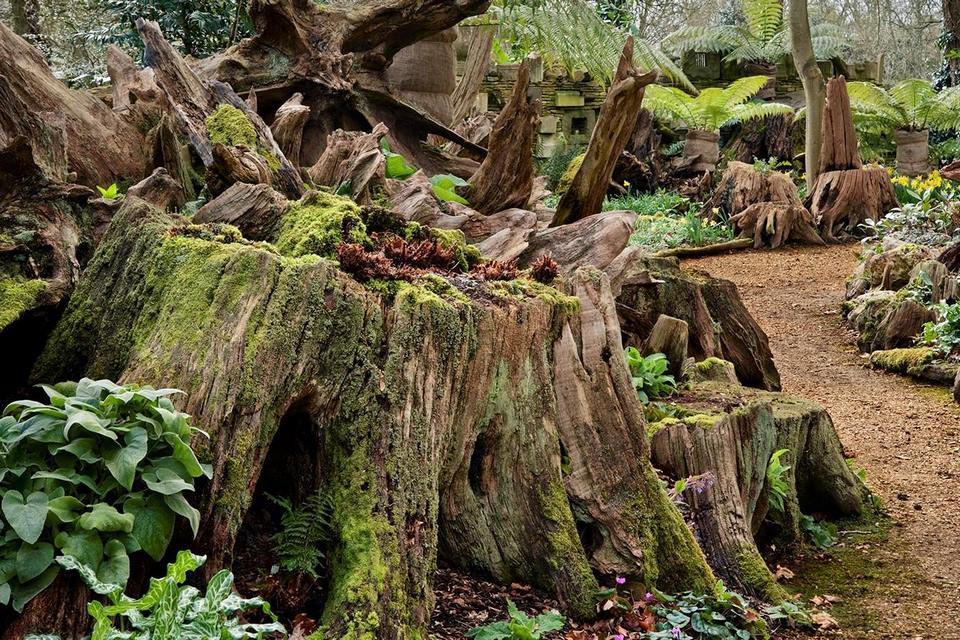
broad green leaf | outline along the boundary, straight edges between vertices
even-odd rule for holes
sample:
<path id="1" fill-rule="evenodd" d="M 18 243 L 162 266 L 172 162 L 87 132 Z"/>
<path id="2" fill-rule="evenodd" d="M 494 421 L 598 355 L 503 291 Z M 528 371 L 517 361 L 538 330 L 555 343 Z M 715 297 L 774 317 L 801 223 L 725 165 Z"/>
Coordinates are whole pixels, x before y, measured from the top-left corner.
<path id="1" fill-rule="evenodd" d="M 179 435 L 167 432 L 163 436 L 167 443 L 169 443 L 173 449 L 173 457 L 182 464 L 183 464 L 190 476 L 196 478 L 204 474 L 204 470 L 189 445 L 182 440 Z"/>
<path id="2" fill-rule="evenodd" d="M 96 452 L 97 441 L 93 438 L 77 438 L 69 443 L 58 448 L 57 451 L 70 453 L 80 460 L 90 464 L 98 462 L 100 459 Z"/>
<path id="3" fill-rule="evenodd" d="M 189 504 L 182 492 L 170 495 L 164 495 L 164 502 L 171 510 L 187 519 L 191 527 L 194 537 L 197 535 L 200 517 L 199 511 Z"/>
<path id="4" fill-rule="evenodd" d="M 174 580 L 167 578 L 162 581 L 162 587 L 159 598 L 152 612 L 153 634 L 155 638 L 173 638 L 179 622 L 178 617 L 179 591 L 177 584 Z"/>
<path id="5" fill-rule="evenodd" d="M 211 611 L 217 610 L 222 602 L 231 594 L 234 582 L 234 575 L 228 570 L 221 570 L 209 582 L 207 588 L 207 592 L 205 596 L 206 608 Z"/>
<path id="6" fill-rule="evenodd" d="M 130 571 L 130 561 L 125 546 L 118 540 L 114 539 L 109 541 L 105 546 L 104 551 L 104 558 L 97 570 L 97 577 L 102 583 L 125 585 L 129 577 Z"/>
<path id="7" fill-rule="evenodd" d="M 39 576 L 25 584 L 16 583 L 11 585 L 11 598 L 14 611 L 21 612 L 27 603 L 50 585 L 59 573 L 60 566 L 52 565 Z"/>
<path id="8" fill-rule="evenodd" d="M 63 496 L 49 500 L 48 507 L 50 513 L 57 517 L 60 522 L 67 523 L 75 521 L 80 516 L 77 512 L 83 510 L 85 507 L 81 501 L 72 496 Z"/>
<path id="9" fill-rule="evenodd" d="M 105 423 L 109 425 L 109 421 L 103 420 L 93 413 L 87 410 L 79 410 L 72 413 L 67 419 L 64 428 L 64 437 L 69 438 L 69 433 L 73 426 L 79 426 L 88 431 L 115 441 L 119 438 L 115 432 L 105 428 Z"/>
<path id="10" fill-rule="evenodd" d="M 43 542 L 32 544 L 22 543 L 17 553 L 16 560 L 16 569 L 18 578 L 21 583 L 26 583 L 41 575 L 53 563 L 54 555 L 54 549 L 51 544 Z"/>
<path id="11" fill-rule="evenodd" d="M 103 457 L 105 465 L 117 482 L 129 491 L 133 487 L 137 465 L 147 456 L 148 444 L 147 431 L 140 427 L 133 427 L 124 437 L 125 446 L 104 452 Z"/>
<path id="12" fill-rule="evenodd" d="M 152 495 L 145 498 L 131 498 L 125 501 L 123 507 L 124 513 L 130 515 L 133 519 L 132 533 L 143 550 L 155 560 L 159 561 L 163 556 L 172 537 L 175 517 L 174 513 L 164 502 L 162 496 Z"/>
<path id="13" fill-rule="evenodd" d="M 386 152 L 385 170 L 386 177 L 391 179 L 404 180 L 416 173 L 416 168 L 407 163 L 406 159 L 399 154 Z"/>
<path id="14" fill-rule="evenodd" d="M 38 492 L 31 493 L 25 501 L 21 492 L 14 490 L 7 490 L 2 499 L 2 511 L 7 521 L 22 541 L 32 544 L 36 542 L 42 533 L 48 510 L 48 498 L 44 493 Z"/>
<path id="15" fill-rule="evenodd" d="M 103 544 L 97 532 L 80 530 L 71 532 L 61 532 L 54 541 L 56 545 L 63 555 L 73 557 L 78 562 L 95 570 L 103 558 Z"/>
<path id="16" fill-rule="evenodd" d="M 165 468 L 157 468 L 143 474 L 142 478 L 151 491 L 165 495 L 171 495 L 185 491 L 193 491 L 194 488 L 192 484 L 186 482 L 178 475 L 175 472 Z"/>
<path id="17" fill-rule="evenodd" d="M 433 185 L 432 189 L 433 193 L 439 200 L 447 202 L 454 202 L 468 206 L 469 206 L 469 201 L 454 192 L 454 191 Z"/>
<path id="18" fill-rule="evenodd" d="M 6 605 L 10 604 L 11 592 L 11 587 L 8 582 L 0 583 L 0 605 Z"/>
<path id="19" fill-rule="evenodd" d="M 102 532 L 121 532 L 130 533 L 134 527 L 134 515 L 127 513 L 121 513 L 113 506 L 103 503 L 94 504 L 90 511 L 81 515 L 78 522 L 79 526 L 84 529 Z"/>

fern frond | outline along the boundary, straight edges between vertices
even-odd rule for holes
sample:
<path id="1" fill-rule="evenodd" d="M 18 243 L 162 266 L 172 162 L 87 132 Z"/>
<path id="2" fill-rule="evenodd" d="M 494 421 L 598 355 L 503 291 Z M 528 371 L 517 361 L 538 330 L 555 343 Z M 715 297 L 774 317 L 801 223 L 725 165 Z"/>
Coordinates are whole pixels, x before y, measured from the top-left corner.
<path id="1" fill-rule="evenodd" d="M 688 52 L 725 53 L 738 46 L 743 40 L 742 28 L 729 25 L 708 27 L 683 27 L 667 35 L 661 42 L 661 46 L 667 51 L 675 55 L 679 55 Z"/>
<path id="2" fill-rule="evenodd" d="M 891 128 L 902 128 L 908 126 L 910 117 L 901 104 L 889 93 L 879 86 L 866 82 L 849 82 L 847 87 L 851 108 L 854 113 L 854 119 L 859 120 L 863 123 L 872 122 L 888 122 Z"/>
<path id="3" fill-rule="evenodd" d="M 930 82 L 919 79 L 908 79 L 897 84 L 889 90 L 889 95 L 903 111 L 906 115 L 908 123 L 912 128 L 921 129 L 926 128 L 927 114 L 937 97 L 936 91 Z"/>
<path id="4" fill-rule="evenodd" d="M 738 105 L 732 109 L 731 116 L 724 124 L 740 123 L 762 118 L 773 115 L 777 115 L 793 113 L 793 108 L 788 105 L 778 103 L 760 102 L 752 102 Z"/>
<path id="5" fill-rule="evenodd" d="M 724 99 L 723 104 L 726 108 L 731 108 L 737 105 L 745 102 L 754 96 L 766 86 L 770 79 L 769 77 L 760 75 L 741 78 L 733 82 L 724 89 L 722 93 Z"/>
<path id="6" fill-rule="evenodd" d="M 332 502 L 327 494 L 317 492 L 295 508 L 289 499 L 267 496 L 284 510 L 280 523 L 280 529 L 272 538 L 275 553 L 283 570 L 291 573 L 306 574 L 316 578 L 325 557 L 323 547 L 332 539 Z"/>
<path id="7" fill-rule="evenodd" d="M 751 34 L 758 40 L 767 41 L 777 33 L 783 31 L 783 6 L 781 0 L 744 0 L 742 6 L 745 19 Z"/>
<path id="8" fill-rule="evenodd" d="M 705 126 L 704 116 L 702 111 L 695 102 L 694 98 L 677 88 L 655 84 L 647 87 L 644 94 L 643 107 L 649 110 L 657 118 L 694 129 L 699 129 Z"/>
<path id="9" fill-rule="evenodd" d="M 955 131 L 960 130 L 960 87 L 951 87 L 941 91 L 934 102 L 934 106 L 928 114 L 928 124 L 931 129 L 939 131 Z"/>

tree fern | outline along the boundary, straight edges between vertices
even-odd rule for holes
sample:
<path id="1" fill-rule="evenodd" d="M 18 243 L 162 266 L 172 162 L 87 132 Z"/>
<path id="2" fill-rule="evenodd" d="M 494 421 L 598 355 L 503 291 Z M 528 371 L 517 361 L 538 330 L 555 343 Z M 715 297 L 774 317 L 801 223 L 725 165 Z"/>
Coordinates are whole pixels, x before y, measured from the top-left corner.
<path id="1" fill-rule="evenodd" d="M 294 506 L 289 499 L 270 495 L 266 496 L 284 511 L 280 521 L 281 529 L 272 538 L 274 545 L 274 552 L 279 560 L 279 565 L 284 571 L 310 575 L 316 579 L 325 559 L 323 548 L 332 538 L 331 524 L 332 504 L 327 494 L 318 492 L 305 500 L 300 505 Z"/>
<path id="2" fill-rule="evenodd" d="M 901 82 L 888 90 L 871 83 L 861 82 L 848 82 L 848 91 L 855 122 L 859 130 L 875 133 L 880 133 L 900 129 L 952 131 L 960 128 L 960 92 L 955 87 L 938 93 L 930 82 L 918 79 L 909 79 Z"/>
<path id="3" fill-rule="evenodd" d="M 654 85 L 647 87 L 643 105 L 657 117 L 694 130 L 718 131 L 724 126 L 777 114 L 792 113 L 792 108 L 784 104 L 750 101 L 766 84 L 769 78 L 763 76 L 753 76 L 737 80 L 726 88 L 707 88 L 694 97 L 677 88 Z"/>
<path id="4" fill-rule="evenodd" d="M 586 0 L 499 0 L 490 11 L 499 21 L 498 34 L 502 49 L 511 53 L 512 59 L 520 60 L 530 53 L 539 53 L 548 64 L 564 68 L 569 71 L 586 70 L 591 77 L 605 84 L 609 84 L 617 67 L 619 57 L 628 34 L 616 26 L 603 21 L 597 14 L 594 6 Z M 635 39 L 635 62 L 639 67 L 649 69 L 658 68 L 668 79 L 682 84 L 692 91 L 696 91 L 680 68 L 658 47 L 641 39 Z"/>

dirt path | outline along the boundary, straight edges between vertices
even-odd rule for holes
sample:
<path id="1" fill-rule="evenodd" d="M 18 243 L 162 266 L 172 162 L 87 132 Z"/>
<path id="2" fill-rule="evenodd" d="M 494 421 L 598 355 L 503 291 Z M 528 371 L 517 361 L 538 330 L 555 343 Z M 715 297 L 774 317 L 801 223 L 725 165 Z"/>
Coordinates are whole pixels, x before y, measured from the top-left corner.
<path id="1" fill-rule="evenodd" d="M 843 300 L 845 281 L 857 264 L 854 245 L 794 248 L 775 252 L 748 252 L 683 262 L 686 269 L 701 269 L 736 282 L 745 302 L 769 336 L 785 390 L 820 402 L 831 413 L 846 449 L 867 472 L 867 483 L 881 495 L 894 523 L 887 536 L 847 533 L 841 548 L 805 564 L 798 576 L 804 592 L 840 594 L 844 601 L 834 608 L 845 638 L 887 638 L 960 639 L 960 411 L 943 390 L 915 384 L 904 378 L 870 369 L 856 349 L 852 334 L 843 327 L 838 311 Z"/>

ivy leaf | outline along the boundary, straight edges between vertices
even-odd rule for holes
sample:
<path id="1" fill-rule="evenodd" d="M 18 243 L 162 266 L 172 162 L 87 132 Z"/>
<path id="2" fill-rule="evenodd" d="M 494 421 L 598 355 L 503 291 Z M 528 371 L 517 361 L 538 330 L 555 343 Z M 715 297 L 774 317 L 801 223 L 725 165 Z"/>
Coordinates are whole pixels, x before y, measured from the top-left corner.
<path id="1" fill-rule="evenodd" d="M 89 567 L 93 570 L 98 566 L 103 557 L 103 544 L 99 535 L 94 531 L 61 532 L 55 539 L 55 544 L 61 551 L 63 555 L 72 557 L 82 564 Z"/>
<path id="2" fill-rule="evenodd" d="M 95 530 L 101 532 L 121 532 L 130 533 L 134 526 L 134 518 L 132 514 L 118 512 L 116 508 L 105 503 L 96 503 L 90 511 L 80 516 L 78 523 L 81 528 L 89 530 Z"/>
<path id="3" fill-rule="evenodd" d="M 114 539 L 107 542 L 104 551 L 104 558 L 98 567 L 96 575 L 99 580 L 104 583 L 111 584 L 126 585 L 130 572 L 130 561 L 125 546 L 118 540 Z"/>
<path id="4" fill-rule="evenodd" d="M 8 490 L 4 495 L 0 507 L 7 521 L 22 541 L 32 544 L 36 542 L 42 533 L 48 510 L 48 498 L 44 493 L 38 492 L 31 493 L 25 501 L 21 492 L 14 490 Z"/>
<path id="5" fill-rule="evenodd" d="M 132 489 L 137 465 L 146 457 L 148 447 L 146 430 L 140 427 L 134 427 L 123 437 L 126 446 L 108 451 L 103 454 L 105 465 L 112 475 L 122 486 L 128 490 Z"/>
<path id="6" fill-rule="evenodd" d="M 197 536 L 200 517 L 199 511 L 189 504 L 182 492 L 170 495 L 164 495 L 164 503 L 174 512 L 180 515 L 188 520 L 195 538 Z"/>
<path id="7" fill-rule="evenodd" d="M 42 574 L 53 563 L 54 555 L 54 549 L 52 545 L 45 542 L 33 544 L 22 543 L 17 553 L 16 560 L 16 569 L 18 578 L 21 583 L 26 583 Z"/>
<path id="8" fill-rule="evenodd" d="M 125 501 L 123 507 L 124 512 L 133 518 L 133 525 L 132 534 L 145 552 L 153 559 L 159 561 L 163 556 L 172 537 L 175 517 L 173 512 L 164 502 L 161 496 L 152 495 L 145 498 L 137 497 L 130 498 Z"/>

